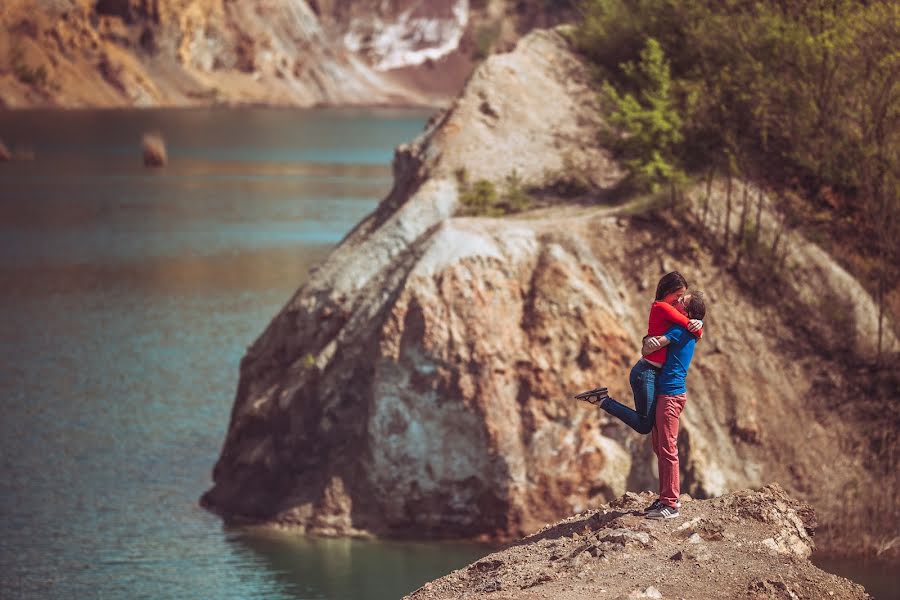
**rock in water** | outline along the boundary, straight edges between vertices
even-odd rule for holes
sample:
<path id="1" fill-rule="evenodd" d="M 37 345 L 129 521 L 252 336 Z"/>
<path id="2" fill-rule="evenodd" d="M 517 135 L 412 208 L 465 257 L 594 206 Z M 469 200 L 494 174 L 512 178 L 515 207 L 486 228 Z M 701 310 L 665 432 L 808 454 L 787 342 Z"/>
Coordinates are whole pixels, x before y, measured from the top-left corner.
<path id="1" fill-rule="evenodd" d="M 6 162 L 12 160 L 12 154 L 2 140 L 0 140 L 0 162 Z"/>
<path id="2" fill-rule="evenodd" d="M 166 165 L 167 161 L 167 155 L 164 141 L 161 134 L 145 134 L 142 140 L 142 148 L 144 165 L 147 167 L 161 167 Z"/>

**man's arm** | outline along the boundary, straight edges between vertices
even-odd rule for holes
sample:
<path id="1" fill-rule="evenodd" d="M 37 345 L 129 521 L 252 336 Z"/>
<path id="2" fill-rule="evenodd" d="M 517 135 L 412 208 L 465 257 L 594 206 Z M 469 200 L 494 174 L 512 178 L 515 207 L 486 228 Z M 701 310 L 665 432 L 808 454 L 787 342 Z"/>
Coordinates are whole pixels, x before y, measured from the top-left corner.
<path id="1" fill-rule="evenodd" d="M 641 352 L 642 356 L 646 356 L 669 344 L 670 340 L 665 336 L 644 336 Z"/>
<path id="2" fill-rule="evenodd" d="M 681 343 L 683 336 L 689 335 L 688 330 L 681 326 L 673 326 L 662 336 L 650 337 L 646 337 L 644 345 L 642 349 L 643 356 L 671 343 Z"/>

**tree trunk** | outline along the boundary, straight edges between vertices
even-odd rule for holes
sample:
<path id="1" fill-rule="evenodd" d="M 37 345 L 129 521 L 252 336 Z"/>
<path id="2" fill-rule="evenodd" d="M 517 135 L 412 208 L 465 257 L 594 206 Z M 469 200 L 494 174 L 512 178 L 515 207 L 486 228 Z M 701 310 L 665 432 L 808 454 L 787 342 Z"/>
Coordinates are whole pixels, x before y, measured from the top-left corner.
<path id="1" fill-rule="evenodd" d="M 778 251 L 779 245 L 784 229 L 784 219 L 779 215 L 778 218 L 778 223 L 771 249 L 771 265 L 774 270 L 778 263 Z"/>
<path id="2" fill-rule="evenodd" d="M 714 168 L 710 168 L 707 173 L 706 182 L 706 186 L 702 217 L 702 224 L 706 227 L 711 193 L 711 188 L 715 172 Z"/>
<path id="3" fill-rule="evenodd" d="M 746 241 L 746 224 L 749 200 L 749 190 L 747 185 L 745 183 L 742 198 L 742 206 L 739 227 L 739 234 L 737 250 L 737 254 L 734 265 L 736 269 L 739 267 L 745 249 Z"/>
<path id="4" fill-rule="evenodd" d="M 878 316 L 877 339 L 877 348 L 876 361 L 879 366 L 882 364 L 883 350 L 883 327 L 885 307 L 885 284 L 884 267 L 879 271 L 878 292 Z"/>
<path id="5" fill-rule="evenodd" d="M 727 181 L 726 192 L 726 208 L 724 228 L 724 245 L 723 249 L 724 253 L 723 257 L 726 261 L 729 253 L 730 239 L 730 224 L 731 206 L 732 184 L 733 179 L 731 173 L 729 173 Z"/>
<path id="6" fill-rule="evenodd" d="M 757 248 L 759 244 L 761 237 L 762 230 L 761 217 L 763 197 L 763 192 L 761 187 L 758 193 L 757 199 L 756 224 L 753 243 L 755 248 Z"/>

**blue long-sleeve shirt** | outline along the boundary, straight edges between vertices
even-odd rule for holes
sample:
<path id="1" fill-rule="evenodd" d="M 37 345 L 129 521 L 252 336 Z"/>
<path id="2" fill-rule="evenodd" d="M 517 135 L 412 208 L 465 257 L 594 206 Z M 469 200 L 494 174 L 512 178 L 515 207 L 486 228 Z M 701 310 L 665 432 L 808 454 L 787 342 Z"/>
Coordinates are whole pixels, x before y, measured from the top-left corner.
<path id="1" fill-rule="evenodd" d="M 665 333 L 665 337 L 670 340 L 666 359 L 657 378 L 657 394 L 671 395 L 686 393 L 686 379 L 690 363 L 692 359 L 697 338 L 683 327 L 679 326 L 674 326 Z"/>

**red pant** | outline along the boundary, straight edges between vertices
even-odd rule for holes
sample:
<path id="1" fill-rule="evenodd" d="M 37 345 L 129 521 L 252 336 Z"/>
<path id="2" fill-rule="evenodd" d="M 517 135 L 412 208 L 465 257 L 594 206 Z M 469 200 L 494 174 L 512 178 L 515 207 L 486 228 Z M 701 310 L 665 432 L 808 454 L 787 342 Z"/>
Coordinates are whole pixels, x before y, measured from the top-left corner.
<path id="1" fill-rule="evenodd" d="M 662 503 L 674 508 L 680 494 L 679 465 L 677 442 L 679 422 L 679 417 L 686 403 L 686 394 L 658 395 L 656 399 L 655 418 L 655 423 L 651 433 L 653 448 L 658 460 L 660 499 Z"/>

